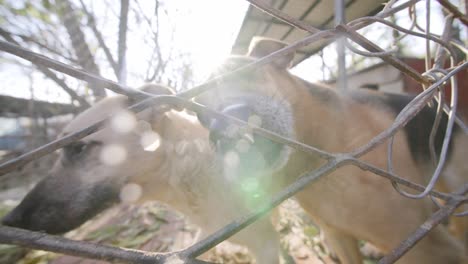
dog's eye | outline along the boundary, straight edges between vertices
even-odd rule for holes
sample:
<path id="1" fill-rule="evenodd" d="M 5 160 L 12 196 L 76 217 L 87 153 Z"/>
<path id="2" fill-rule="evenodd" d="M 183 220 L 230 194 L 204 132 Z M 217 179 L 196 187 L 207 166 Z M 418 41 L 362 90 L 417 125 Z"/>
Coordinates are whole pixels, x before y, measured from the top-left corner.
<path id="1" fill-rule="evenodd" d="M 74 142 L 64 147 L 64 152 L 65 156 L 68 160 L 72 160 L 77 158 L 79 156 L 86 150 L 87 146 L 87 144 L 83 142 Z"/>
<path id="2" fill-rule="evenodd" d="M 64 147 L 64 150 L 65 158 L 70 161 L 75 161 L 81 157 L 83 156 L 83 154 L 87 152 L 91 147 L 96 145 L 100 143 L 98 142 L 93 141 L 88 143 L 80 141 L 77 142 L 74 142 Z"/>

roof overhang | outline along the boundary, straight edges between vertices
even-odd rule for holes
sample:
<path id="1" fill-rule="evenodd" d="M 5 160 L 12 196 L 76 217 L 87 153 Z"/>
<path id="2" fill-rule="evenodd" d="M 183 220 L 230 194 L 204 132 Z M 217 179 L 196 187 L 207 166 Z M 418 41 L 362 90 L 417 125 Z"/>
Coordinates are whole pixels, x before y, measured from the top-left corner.
<path id="1" fill-rule="evenodd" d="M 263 36 L 284 41 L 288 43 L 292 43 L 308 36 L 310 33 L 292 26 L 269 15 L 251 5 L 250 5 L 232 49 L 232 54 L 246 54 L 251 40 L 254 36 Z M 273 7 L 297 19 L 304 21 L 321 30 L 333 28 L 335 24 L 334 19 L 335 12 L 333 0 L 264 0 Z M 376 14 L 383 8 L 383 4 L 388 0 L 345 0 L 345 13 L 346 21 L 350 21 L 357 18 Z M 308 46 L 298 50 L 294 62 L 295 65 L 322 49 L 329 41 L 323 40 L 315 42 Z"/>

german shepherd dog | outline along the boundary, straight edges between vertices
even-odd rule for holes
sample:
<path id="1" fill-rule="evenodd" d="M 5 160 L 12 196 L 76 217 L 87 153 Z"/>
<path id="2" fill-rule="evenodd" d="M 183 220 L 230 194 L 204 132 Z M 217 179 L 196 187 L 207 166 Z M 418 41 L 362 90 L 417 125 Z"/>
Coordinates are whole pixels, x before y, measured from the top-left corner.
<path id="1" fill-rule="evenodd" d="M 293 58 L 294 53 L 254 70 L 218 82 L 215 88 L 198 96 L 195 100 L 209 107 L 279 134 L 332 153 L 346 153 L 364 145 L 371 139 L 391 126 L 396 116 L 412 98 L 408 96 L 387 94 L 381 92 L 357 90 L 340 93 L 327 87 L 309 83 L 289 73 L 287 69 Z M 430 199 L 414 200 L 405 198 L 395 191 L 388 180 L 353 166 L 344 166 L 309 185 L 296 196 L 300 204 L 320 227 L 326 242 L 342 263 L 351 264 L 363 263 L 357 239 L 369 241 L 384 253 L 388 253 L 397 246 L 430 216 L 434 209 Z M 236 168 L 240 175 L 269 178 L 271 182 L 291 183 L 300 175 L 326 163 L 323 159 L 291 149 L 258 136 L 235 132 L 236 128 L 227 122 L 199 115 L 199 120 L 211 130 L 210 138 L 216 147 L 218 155 L 226 157 L 236 157 L 236 165 L 225 167 L 224 175 Z M 429 151 L 429 135 L 434 117 L 433 111 L 425 109 L 395 135 L 393 159 L 395 173 L 413 182 L 426 184 L 425 176 L 430 175 L 432 167 Z M 467 263 L 463 243 L 451 235 L 445 226 L 438 226 L 397 262 L 403 264 L 426 263 Z M 453 132 L 450 153 L 441 180 L 450 192 L 467 182 L 468 172 L 468 136 L 459 129 Z M 287 44 L 272 40 L 257 38 L 251 45 L 247 56 L 235 56 L 227 60 L 216 75 L 241 67 L 282 48 Z M 360 159 L 380 168 L 387 169 L 387 144 L 383 143 Z M 435 145 L 440 150 L 444 132 L 439 131 Z M 247 150 L 240 148 L 245 140 L 251 142 L 251 148 Z M 441 128 L 447 123 L 444 119 Z"/>
<path id="2" fill-rule="evenodd" d="M 103 100 L 80 114 L 64 128 L 62 135 L 73 133 L 109 116 L 116 115 L 99 131 L 63 148 L 49 175 L 37 184 L 26 196 L 17 207 L 1 220 L 4 225 L 56 234 L 64 233 L 79 226 L 119 200 L 132 201 L 158 200 L 171 206 L 184 214 L 202 229 L 200 238 L 209 234 L 224 226 L 237 217 L 248 213 L 252 205 L 244 199 L 245 194 L 239 189 L 233 187 L 233 180 L 222 176 L 223 161 L 217 161 L 215 153 L 209 142 L 207 129 L 200 125 L 195 115 L 173 110 L 159 115 L 154 114 L 154 109 L 147 109 L 134 116 L 125 110 L 129 103 L 126 96 L 114 96 Z M 235 235 L 231 241 L 247 246 L 259 263 L 279 263 L 279 238 L 268 218 L 259 221 Z M 169 88 L 153 85 L 146 85 L 142 90 L 155 94 L 173 94 Z"/>

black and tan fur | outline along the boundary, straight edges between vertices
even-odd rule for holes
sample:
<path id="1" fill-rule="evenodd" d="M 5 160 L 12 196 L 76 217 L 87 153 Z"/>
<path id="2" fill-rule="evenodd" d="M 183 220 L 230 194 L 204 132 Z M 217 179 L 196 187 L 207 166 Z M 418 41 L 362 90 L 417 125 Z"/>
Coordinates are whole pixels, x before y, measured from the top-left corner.
<path id="1" fill-rule="evenodd" d="M 119 200 L 119 193 L 125 184 L 137 184 L 143 189 L 139 201 L 156 200 L 166 203 L 186 215 L 189 219 L 202 228 L 201 238 L 208 235 L 240 216 L 248 213 L 251 208 L 244 198 L 244 194 L 234 184 L 221 174 L 222 169 L 208 140 L 208 130 L 199 124 L 195 116 L 182 112 L 170 111 L 162 115 L 155 115 L 152 108 L 137 114 L 138 126 L 126 133 L 120 133 L 114 130 L 110 124 L 106 124 L 103 129 L 77 142 L 67 146 L 60 152 L 60 156 L 47 177 L 37 184 L 18 206 L 3 219 L 2 223 L 6 225 L 55 234 L 64 233 L 79 226 Z M 268 218 L 264 218 L 233 237 L 231 241 L 247 246 L 259 263 L 279 263 L 279 243 L 278 236 Z M 112 114 L 117 114 L 125 109 L 129 102 L 123 95 L 105 99 L 79 115 L 64 128 L 63 134 L 69 134 L 80 130 Z M 106 165 L 99 158 L 102 149 L 109 144 L 118 144 L 126 150 L 127 156 L 120 164 Z M 160 135 L 160 145 L 155 151 L 146 151 L 140 143 L 142 130 L 151 130 Z M 162 94 L 172 93 L 168 88 L 148 84 L 143 89 L 147 92 Z"/>
<path id="2" fill-rule="evenodd" d="M 293 57 L 289 56 L 262 67 L 218 83 L 213 90 L 199 96 L 197 100 L 203 104 L 245 120 L 252 115 L 261 117 L 262 127 L 331 153 L 342 153 L 351 151 L 365 144 L 374 137 L 390 127 L 399 111 L 410 101 L 410 97 L 387 94 L 371 91 L 351 91 L 339 93 L 333 89 L 309 83 L 289 73 L 287 69 Z M 299 202 L 321 229 L 329 246 L 337 255 L 342 263 L 353 264 L 361 263 L 362 259 L 358 246 L 358 239 L 369 241 L 385 253 L 389 253 L 393 249 L 429 217 L 434 210 L 430 199 L 414 200 L 405 198 L 395 191 L 388 180 L 353 166 L 345 166 L 318 180 L 308 186 L 296 196 Z M 425 185 L 433 167 L 428 153 L 428 136 L 434 115 L 429 109 L 424 111 L 395 136 L 393 157 L 395 173 L 407 179 Z M 423 263 L 467 263 L 462 243 L 453 237 L 444 226 L 439 226 L 397 262 L 402 264 Z M 319 158 L 283 147 L 263 150 L 259 145 L 258 157 L 270 155 L 268 167 L 275 169 L 268 174 L 273 180 L 286 184 L 292 182 L 300 175 L 317 167 L 326 161 Z M 468 166 L 465 158 L 468 153 L 468 136 L 458 129 L 453 133 L 450 155 L 441 180 L 451 192 L 468 180 Z M 238 68 L 285 46 L 282 42 L 258 38 L 251 47 L 248 57 L 230 57 L 217 74 Z M 200 120 L 216 134 L 210 137 L 218 147 L 218 155 L 225 155 L 226 151 L 232 151 L 236 137 L 229 136 L 220 120 L 212 120 L 200 115 Z M 373 165 L 386 170 L 387 164 L 387 142 L 360 158 Z M 440 139 L 443 135 L 439 134 L 435 144 L 440 148 Z M 289 149 L 287 155 L 280 154 L 285 149 Z M 254 135 L 253 141 L 260 139 Z M 243 153 L 239 153 L 241 162 Z M 270 109 L 273 104 L 276 110 Z"/>

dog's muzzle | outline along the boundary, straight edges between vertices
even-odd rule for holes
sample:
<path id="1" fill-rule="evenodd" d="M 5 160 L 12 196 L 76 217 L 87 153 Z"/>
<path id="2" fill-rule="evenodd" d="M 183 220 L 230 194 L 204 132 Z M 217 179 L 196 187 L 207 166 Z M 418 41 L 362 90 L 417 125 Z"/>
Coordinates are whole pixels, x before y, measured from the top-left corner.
<path id="1" fill-rule="evenodd" d="M 277 163 L 281 156 L 283 146 L 264 137 L 252 133 L 251 129 L 247 127 L 242 127 L 234 124 L 224 119 L 211 119 L 199 114 L 200 122 L 210 130 L 210 141 L 218 153 L 225 155 L 230 152 L 235 152 L 239 159 L 239 167 L 244 171 L 256 171 L 276 167 Z M 267 129 L 274 129 L 268 127 L 262 126 L 261 115 L 254 110 L 254 107 L 246 103 L 235 103 L 221 108 L 220 112 L 226 115 L 234 117 L 247 122 L 252 125 L 258 126 Z"/>

